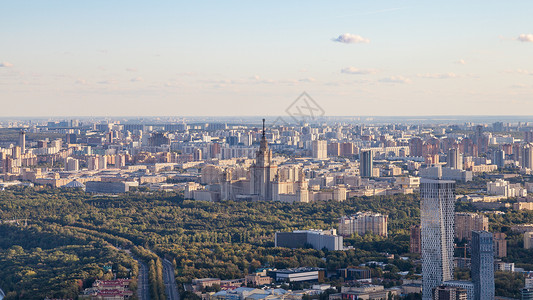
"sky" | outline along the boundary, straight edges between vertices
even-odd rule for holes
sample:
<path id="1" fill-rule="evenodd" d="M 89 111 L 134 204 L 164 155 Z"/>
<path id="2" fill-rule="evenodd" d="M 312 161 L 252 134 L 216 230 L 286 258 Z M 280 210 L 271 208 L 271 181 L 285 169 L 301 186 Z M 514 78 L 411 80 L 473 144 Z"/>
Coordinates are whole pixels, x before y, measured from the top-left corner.
<path id="1" fill-rule="evenodd" d="M 0 116 L 237 116 L 285 115 L 288 107 L 305 91 L 328 116 L 494 115 L 533 115 L 533 1 L 192 1 L 38 1 L 4 0 L 0 2 Z"/>

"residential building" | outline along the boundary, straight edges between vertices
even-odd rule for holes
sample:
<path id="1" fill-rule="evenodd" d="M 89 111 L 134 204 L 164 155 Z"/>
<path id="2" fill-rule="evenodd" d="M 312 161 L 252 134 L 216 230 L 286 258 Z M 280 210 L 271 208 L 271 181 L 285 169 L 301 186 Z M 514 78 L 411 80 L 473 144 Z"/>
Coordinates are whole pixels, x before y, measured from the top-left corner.
<path id="1" fill-rule="evenodd" d="M 420 194 L 421 192 L 421 226 L 422 250 L 423 300 L 432 300 L 432 290 L 445 282 L 453 279 L 453 254 L 454 246 L 453 242 L 454 236 L 454 213 L 455 197 L 454 195 L 455 181 L 424 179 L 421 180 Z"/>
<path id="2" fill-rule="evenodd" d="M 416 253 L 420 254 L 421 252 L 421 232 L 420 225 L 414 225 L 410 227 L 410 252 L 412 253 Z"/>
<path id="3" fill-rule="evenodd" d="M 439 286 L 434 289 L 433 294 L 433 300 L 467 300 L 467 294 L 466 290 L 461 288 L 449 286 Z"/>
<path id="4" fill-rule="evenodd" d="M 339 225 L 339 234 L 343 236 L 350 236 L 353 234 L 357 234 L 361 236 L 365 235 L 367 233 L 383 236 L 387 236 L 387 232 L 388 216 L 376 213 L 368 212 L 359 212 L 354 215 L 350 216 L 344 216 L 340 218 Z"/>
<path id="5" fill-rule="evenodd" d="M 523 238 L 524 245 L 524 249 L 529 249 L 533 248 L 533 231 L 528 231 L 530 232 L 525 232 Z"/>
<path id="6" fill-rule="evenodd" d="M 472 231 L 488 230 L 488 218 L 485 216 L 473 213 L 467 213 L 462 212 L 458 213 L 455 213 L 455 237 L 460 240 L 466 239 L 467 240 L 471 240 L 472 235 Z"/>
<path id="7" fill-rule="evenodd" d="M 474 231 L 472 234 L 472 250 L 471 267 L 472 281 L 474 285 L 474 293 L 475 297 L 474 300 L 493 300 L 495 296 L 494 267 L 494 250 L 492 233 L 485 231 Z"/>
<path id="8" fill-rule="evenodd" d="M 494 249 L 494 251 L 495 257 L 502 258 L 507 256 L 507 247 L 506 234 L 504 233 L 493 233 Z"/>
<path id="9" fill-rule="evenodd" d="M 316 140 L 312 142 L 312 157 L 315 159 L 321 160 L 323 159 L 327 159 L 327 148 L 328 148 L 326 140 Z"/>

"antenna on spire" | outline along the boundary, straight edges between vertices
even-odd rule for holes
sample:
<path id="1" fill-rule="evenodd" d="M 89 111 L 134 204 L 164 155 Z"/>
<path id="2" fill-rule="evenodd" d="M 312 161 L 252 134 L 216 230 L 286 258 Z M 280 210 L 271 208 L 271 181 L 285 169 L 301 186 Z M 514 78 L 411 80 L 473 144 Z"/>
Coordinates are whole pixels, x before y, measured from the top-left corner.
<path id="1" fill-rule="evenodd" d="M 265 119 L 263 118 L 262 120 L 263 124 L 263 128 L 262 133 L 263 139 L 265 136 Z"/>

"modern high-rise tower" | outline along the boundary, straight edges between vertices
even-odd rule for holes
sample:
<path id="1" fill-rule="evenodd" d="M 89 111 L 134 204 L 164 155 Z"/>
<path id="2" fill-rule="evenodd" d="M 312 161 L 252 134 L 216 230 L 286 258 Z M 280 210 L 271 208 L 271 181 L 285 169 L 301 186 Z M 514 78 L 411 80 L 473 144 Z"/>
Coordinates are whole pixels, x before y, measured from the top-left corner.
<path id="1" fill-rule="evenodd" d="M 474 285 L 474 300 L 493 300 L 495 297 L 494 264 L 494 258 L 493 237 L 492 233 L 485 231 L 472 231 L 472 252 L 471 265 L 472 281 Z"/>
<path id="2" fill-rule="evenodd" d="M 432 290 L 445 282 L 453 279 L 454 221 L 454 208 L 455 198 L 454 193 L 455 181 L 422 179 L 420 187 L 421 199 L 421 216 L 422 260 L 422 300 L 432 300 Z"/>
<path id="3" fill-rule="evenodd" d="M 19 134 L 19 145 L 21 148 L 21 153 L 24 154 L 25 152 L 25 131 L 23 130 L 21 130 Z"/>
<path id="4" fill-rule="evenodd" d="M 448 167 L 456 169 L 462 169 L 463 167 L 463 161 L 462 155 L 458 149 L 456 148 L 450 148 L 448 154 Z"/>
<path id="5" fill-rule="evenodd" d="M 373 177 L 373 154 L 371 150 L 364 150 L 366 151 L 361 151 L 360 156 L 360 176 L 363 177 Z"/>

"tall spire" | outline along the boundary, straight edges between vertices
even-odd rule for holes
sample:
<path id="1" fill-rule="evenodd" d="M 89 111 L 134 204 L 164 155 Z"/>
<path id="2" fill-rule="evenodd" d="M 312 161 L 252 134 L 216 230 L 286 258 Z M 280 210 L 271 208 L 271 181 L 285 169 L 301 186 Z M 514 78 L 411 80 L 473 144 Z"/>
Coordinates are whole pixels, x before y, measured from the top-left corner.
<path id="1" fill-rule="evenodd" d="M 265 138 L 265 119 L 263 118 L 262 120 L 263 124 L 262 137 Z"/>

